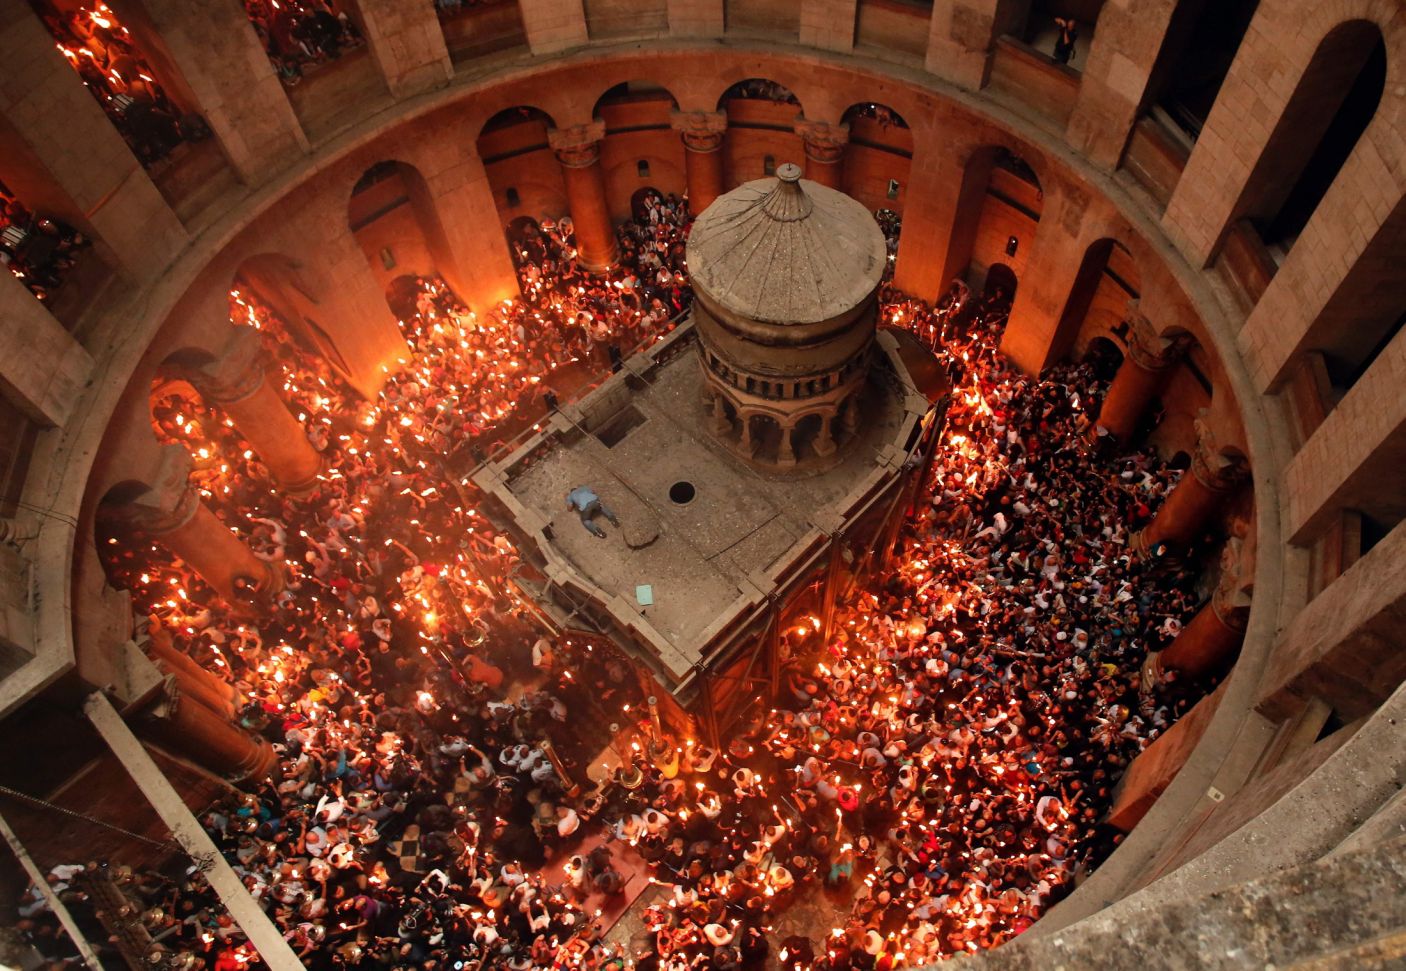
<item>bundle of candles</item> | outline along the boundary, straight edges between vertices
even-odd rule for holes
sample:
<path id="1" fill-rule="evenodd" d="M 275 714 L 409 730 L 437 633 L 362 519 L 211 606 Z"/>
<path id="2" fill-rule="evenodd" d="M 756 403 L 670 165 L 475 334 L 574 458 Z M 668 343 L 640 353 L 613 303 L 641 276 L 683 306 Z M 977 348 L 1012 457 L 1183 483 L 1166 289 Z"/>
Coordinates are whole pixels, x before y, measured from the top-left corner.
<path id="1" fill-rule="evenodd" d="M 682 259 L 686 212 L 679 200 L 651 197 L 645 218 L 620 230 L 626 268 L 604 279 L 577 271 L 569 223 L 545 224 L 516 242 L 523 298 L 475 315 L 440 280 L 423 280 L 403 319 L 408 352 L 375 402 L 363 403 L 249 291 L 231 294 L 232 318 L 265 334 L 287 399 L 329 461 L 317 493 L 302 500 L 280 495 L 229 422 L 188 400 L 156 410 L 161 434 L 206 454 L 198 482 L 209 505 L 262 557 L 282 564 L 289 583 L 255 620 L 231 612 L 187 569 L 150 543 L 107 545 L 109 571 L 190 655 L 240 689 L 242 724 L 281 746 L 275 775 L 203 820 L 254 893 L 303 951 L 353 966 L 600 967 L 739 967 L 774 953 L 784 966 L 805 969 L 914 965 L 996 944 L 1022 931 L 1117 839 L 1098 823 L 1122 767 L 1194 699 L 1188 685 L 1139 685 L 1137 671 L 1162 622 L 1193 608 L 1190 575 L 1141 565 L 1127 554 L 1129 532 L 1176 480 L 1149 451 L 1109 461 L 1087 455 L 1079 435 L 1104 384 L 1088 365 L 1060 366 L 1038 381 L 1009 370 L 998 353 L 1005 300 L 953 300 L 937 311 L 885 288 L 882 314 L 929 340 L 955 377 L 946 438 L 932 472 L 931 499 L 905 526 L 895 568 L 841 605 L 828 642 L 813 617 L 796 624 L 781 697 L 762 702 L 721 751 L 667 733 L 631 665 L 608 645 L 544 636 L 505 582 L 519 567 L 514 546 L 477 512 L 464 476 L 469 445 L 489 446 L 512 419 L 540 413 L 543 382 L 564 365 L 603 370 L 602 342 L 630 345 L 658 336 L 688 299 Z M 637 897 L 649 933 L 646 945 L 610 934 L 609 923 Z M 585 774 L 612 748 L 622 765 L 598 787 Z M 816 906 L 834 921 L 815 937 Z"/>

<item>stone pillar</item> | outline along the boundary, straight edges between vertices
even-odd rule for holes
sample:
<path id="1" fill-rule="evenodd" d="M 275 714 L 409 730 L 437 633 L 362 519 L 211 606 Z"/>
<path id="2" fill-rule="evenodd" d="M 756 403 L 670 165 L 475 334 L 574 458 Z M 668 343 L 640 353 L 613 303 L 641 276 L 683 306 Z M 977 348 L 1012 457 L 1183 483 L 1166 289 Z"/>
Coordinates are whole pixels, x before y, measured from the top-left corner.
<path id="1" fill-rule="evenodd" d="M 1402 650 L 1401 633 L 1406 612 L 1406 521 L 1393 529 L 1301 609 L 1281 631 L 1266 664 L 1256 709 L 1276 721 L 1289 717 L 1306 698 L 1320 697 L 1347 722 L 1375 711 L 1406 679 L 1406 651 Z"/>
<path id="2" fill-rule="evenodd" d="M 1184 340 L 1164 338 L 1156 334 L 1150 321 L 1138 311 L 1134 300 L 1130 305 L 1128 351 L 1104 398 L 1097 425 L 1107 431 L 1121 444 L 1126 444 L 1136 430 L 1152 399 L 1161 389 L 1168 372 L 1180 358 L 1185 346 Z"/>
<path id="3" fill-rule="evenodd" d="M 802 45 L 843 53 L 853 51 L 857 27 L 857 0 L 801 0 L 800 11 L 799 40 Z"/>
<path id="4" fill-rule="evenodd" d="M 1248 470 L 1243 461 L 1222 455 L 1202 422 L 1198 419 L 1198 439 L 1190 467 L 1164 501 L 1151 523 L 1134 537 L 1134 546 L 1139 550 L 1148 550 L 1163 542 L 1179 548 L 1185 548 L 1205 529 L 1246 477 Z"/>
<path id="5" fill-rule="evenodd" d="M 8 271 L 0 269 L 0 366 L 0 391 L 11 404 L 34 421 L 45 426 L 61 426 L 66 422 L 93 370 L 93 359 L 38 300 Z"/>
<path id="6" fill-rule="evenodd" d="M 242 4 L 197 3 L 186 0 L 143 0 L 142 9 L 181 78 L 185 81 L 236 173 L 245 184 L 259 184 L 269 172 L 294 161 L 308 150 L 309 142 Z"/>
<path id="7" fill-rule="evenodd" d="M 159 273 L 188 240 L 186 231 L 131 151 L 60 52 L 35 13 L 25 4 L 14 2 L 0 6 L 0 63 L 5 64 L 5 84 L 0 87 L 0 146 L 7 155 L 17 155 L 41 169 L 86 218 L 109 260 L 137 280 L 147 279 Z"/>
<path id="8" fill-rule="evenodd" d="M 827 413 L 822 418 L 821 426 L 814 443 L 814 447 L 817 454 L 822 457 L 828 457 L 836 452 L 836 445 L 833 433 L 833 425 L 835 418 L 834 413 Z"/>
<path id="9" fill-rule="evenodd" d="M 518 0 L 525 32 L 531 53 L 535 55 L 547 54 L 586 44 L 588 40 L 588 33 L 583 0 Z"/>
<path id="10" fill-rule="evenodd" d="M 437 269 L 459 297 L 480 313 L 506 299 L 518 297 L 519 287 L 504 233 L 484 230 L 484 226 L 497 226 L 498 214 L 482 159 L 451 132 L 447 138 L 422 139 L 404 149 L 402 159 L 416 167 L 424 177 L 428 197 L 418 202 L 434 215 L 434 222 L 442 244 L 433 246 Z"/>
<path id="11" fill-rule="evenodd" d="M 1144 670 L 1153 676 L 1172 670 L 1183 680 L 1197 680 L 1226 671 L 1233 662 L 1243 640 L 1247 626 L 1253 580 L 1252 571 L 1243 560 L 1243 543 L 1233 536 L 1226 544 L 1220 557 L 1221 573 L 1210 601 L 1206 603 L 1164 650 L 1150 656 Z"/>
<path id="12" fill-rule="evenodd" d="M 807 121 L 803 119 L 794 124 L 796 133 L 802 137 L 805 157 L 805 177 L 819 184 L 842 191 L 844 157 L 849 138 L 849 126 L 844 124 L 833 125 L 828 123 Z"/>
<path id="13" fill-rule="evenodd" d="M 206 707 L 227 718 L 233 718 L 243 703 L 242 695 L 234 686 L 204 669 L 185 653 L 174 646 L 170 632 L 154 619 L 148 626 L 147 654 L 154 664 L 164 673 L 175 678 L 179 685 Z"/>
<path id="14" fill-rule="evenodd" d="M 902 292 L 934 303 L 946 289 L 952 278 L 966 269 L 965 263 L 953 270 L 957 263 L 950 254 L 961 247 L 954 234 L 965 217 L 974 227 L 985 195 L 986 183 L 981 181 L 980 192 L 962 192 L 968 169 L 955 160 L 937 132 L 924 130 L 914 132 L 915 142 L 895 267 L 894 283 Z M 970 263 L 971 249 L 969 242 L 965 248 L 965 261 Z"/>
<path id="15" fill-rule="evenodd" d="M 732 424 L 727 414 L 725 396 L 715 392 L 713 399 L 712 417 L 713 421 L 713 431 L 714 435 L 721 438 L 730 434 Z"/>
<path id="16" fill-rule="evenodd" d="M 1081 325 L 1088 306 L 1073 306 L 1077 300 L 1091 296 L 1098 279 L 1084 277 L 1086 255 L 1097 229 L 1086 230 L 1082 224 L 1090 199 L 1079 189 L 1060 189 L 1047 193 L 1045 206 L 1032 241 L 1021 240 L 1021 244 L 1030 246 L 1028 261 L 1021 278 L 1001 345 L 1002 352 L 1021 370 L 1034 376 L 1063 357 Z"/>
<path id="17" fill-rule="evenodd" d="M 1406 395 L 1402 394 L 1402 376 L 1406 374 L 1406 329 L 1393 336 L 1364 374 L 1357 380 L 1288 463 L 1284 476 L 1287 505 L 1287 533 L 1292 543 L 1307 546 L 1316 540 L 1344 511 L 1363 513 L 1388 524 L 1400 521 L 1403 508 L 1402 471 L 1406 445 Z"/>
<path id="18" fill-rule="evenodd" d="M 407 3 L 402 0 L 357 0 L 361 24 L 371 52 L 392 95 L 403 97 L 446 85 L 453 76 L 453 68 L 433 3 Z"/>
<path id="19" fill-rule="evenodd" d="M 669 29 L 670 34 L 676 36 L 720 36 L 724 31 L 724 0 L 666 0 Z"/>
<path id="20" fill-rule="evenodd" d="M 317 476 L 322 466 L 321 458 L 308 439 L 306 431 L 268 380 L 261 359 L 261 344 L 256 330 L 239 326 L 234 331 L 222 357 L 211 365 L 184 373 L 207 403 L 223 410 L 254 449 L 279 485 L 293 495 L 310 493 L 317 486 Z"/>
<path id="21" fill-rule="evenodd" d="M 722 149 L 727 126 L 726 112 L 676 112 L 671 113 L 671 126 L 679 132 L 684 145 L 689 209 L 695 217 L 724 192 L 724 162 Z"/>
<path id="22" fill-rule="evenodd" d="M 928 71 L 960 87 L 973 91 L 981 89 L 986 83 L 989 74 L 991 53 L 997 38 L 1020 27 L 1029 13 L 1030 0 L 935 0 L 930 21 L 926 65 Z"/>
<path id="23" fill-rule="evenodd" d="M 796 458 L 793 439 L 795 432 L 795 425 L 782 425 L 780 429 L 780 440 L 778 448 L 778 466 L 784 468 L 793 467 L 796 463 Z"/>
<path id="24" fill-rule="evenodd" d="M 206 707 L 191 695 L 183 691 L 176 678 L 167 680 L 164 698 L 156 710 L 158 726 L 162 734 L 199 764 L 214 773 L 237 782 L 257 782 L 265 778 L 277 764 L 277 756 L 267 739 L 254 735 L 231 723 L 229 719 Z"/>
<path id="25" fill-rule="evenodd" d="M 570 211 L 575 230 L 579 264 L 592 272 L 602 272 L 614 266 L 618 257 L 618 247 L 607 203 L 603 174 L 600 164 L 600 145 L 605 133 L 604 121 L 599 121 L 549 131 L 549 142 L 562 166 Z"/>
<path id="26" fill-rule="evenodd" d="M 1150 0 L 1133 4 L 1107 4 L 1102 9 L 1082 73 L 1076 103 L 1066 131 L 1067 140 L 1081 154 L 1105 170 L 1112 170 L 1118 165 L 1147 92 L 1148 83 L 1177 5 L 1176 0 Z"/>
<path id="27" fill-rule="evenodd" d="M 255 557 L 248 547 L 203 504 L 198 493 L 190 484 L 191 458 L 181 445 L 170 445 L 162 447 L 160 467 L 153 484 L 143 493 L 128 502 L 104 507 L 102 514 L 116 521 L 121 527 L 138 531 L 184 561 L 221 597 L 232 606 L 243 607 L 245 603 L 236 592 L 236 579 L 242 578 L 251 583 L 255 594 L 267 594 L 281 589 L 283 580 L 280 568 Z"/>
<path id="28" fill-rule="evenodd" d="M 745 457 L 750 458 L 755 454 L 756 444 L 752 437 L 752 414 L 740 411 L 739 416 L 741 423 L 741 436 L 739 444 L 740 451 Z"/>

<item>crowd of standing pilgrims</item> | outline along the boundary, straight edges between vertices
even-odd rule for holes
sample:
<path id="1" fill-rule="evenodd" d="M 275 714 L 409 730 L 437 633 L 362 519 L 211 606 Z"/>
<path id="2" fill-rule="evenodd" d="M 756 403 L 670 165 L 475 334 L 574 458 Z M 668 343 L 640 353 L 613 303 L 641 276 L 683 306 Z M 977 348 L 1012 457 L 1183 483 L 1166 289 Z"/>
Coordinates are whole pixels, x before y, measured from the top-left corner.
<path id="1" fill-rule="evenodd" d="M 1171 640 L 1198 600 L 1190 559 L 1145 562 L 1128 544 L 1178 478 L 1149 450 L 1109 456 L 1084 444 L 1108 376 L 1093 364 L 1059 365 L 1037 380 L 1011 369 L 997 351 L 1009 298 L 955 290 L 935 309 L 884 286 L 883 322 L 913 328 L 948 366 L 955 385 L 927 499 L 906 522 L 891 567 L 841 605 L 828 643 L 813 626 L 788 631 L 783 690 L 715 751 L 690 738 L 659 763 L 637 758 L 642 778 L 591 785 L 584 770 L 608 739 L 598 728 L 615 720 L 645 736 L 640 681 L 609 644 L 552 640 L 504 590 L 519 564 L 513 545 L 477 514 L 463 474 L 506 428 L 541 416 L 551 372 L 567 366 L 602 374 L 617 351 L 663 335 L 689 301 L 682 255 L 688 224 L 683 202 L 652 194 L 620 232 L 623 268 L 602 279 L 577 270 L 569 220 L 528 228 L 513 239 L 524 297 L 476 316 L 438 280 L 423 280 L 403 322 L 408 354 L 375 401 L 359 400 L 320 357 L 304 352 L 252 293 L 231 294 L 235 321 L 262 329 L 288 398 L 327 460 L 319 489 L 301 500 L 280 494 L 230 421 L 188 397 L 158 399 L 153 411 L 160 434 L 191 449 L 202 497 L 263 559 L 282 565 L 288 583 L 275 597 L 227 606 L 159 546 L 109 538 L 108 570 L 149 614 L 150 636 L 166 637 L 242 692 L 242 724 L 276 744 L 278 769 L 203 815 L 207 830 L 308 966 L 385 968 L 710 967 L 878 968 L 913 965 L 996 944 L 1021 932 L 1109 850 L 1118 836 L 1099 823 L 1121 769 L 1191 703 L 1202 686 L 1138 681 L 1144 656 Z M 181 917 L 166 958 L 237 968 L 253 954 L 212 905 Z M 597 915 L 642 867 L 659 887 L 643 903 L 646 938 L 608 939 Z M 787 934 L 786 907 L 802 894 L 834 915 L 833 927 Z"/>

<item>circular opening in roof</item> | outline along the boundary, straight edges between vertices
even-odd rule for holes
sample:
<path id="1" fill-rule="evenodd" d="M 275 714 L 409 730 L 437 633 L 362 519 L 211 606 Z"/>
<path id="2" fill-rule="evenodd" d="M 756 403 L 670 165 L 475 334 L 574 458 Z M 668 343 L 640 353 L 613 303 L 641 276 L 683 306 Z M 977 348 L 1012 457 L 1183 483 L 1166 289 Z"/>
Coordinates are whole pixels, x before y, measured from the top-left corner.
<path id="1" fill-rule="evenodd" d="M 668 495 L 671 500 L 676 504 L 685 505 L 691 502 L 696 496 L 696 490 L 693 484 L 687 481 L 680 481 L 675 483 L 670 487 Z"/>

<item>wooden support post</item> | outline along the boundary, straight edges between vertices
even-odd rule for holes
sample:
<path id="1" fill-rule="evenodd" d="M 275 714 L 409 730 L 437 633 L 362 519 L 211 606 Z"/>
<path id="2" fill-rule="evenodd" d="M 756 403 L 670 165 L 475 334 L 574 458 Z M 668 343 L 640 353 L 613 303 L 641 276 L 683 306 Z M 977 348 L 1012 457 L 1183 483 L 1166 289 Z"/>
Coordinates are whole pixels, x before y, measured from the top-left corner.
<path id="1" fill-rule="evenodd" d="M 231 916 L 271 971 L 303 971 L 304 967 L 282 934 L 251 895 L 177 792 L 104 694 L 94 691 L 84 702 L 84 712 L 179 844 L 191 858 L 210 865 L 205 877 Z"/>

